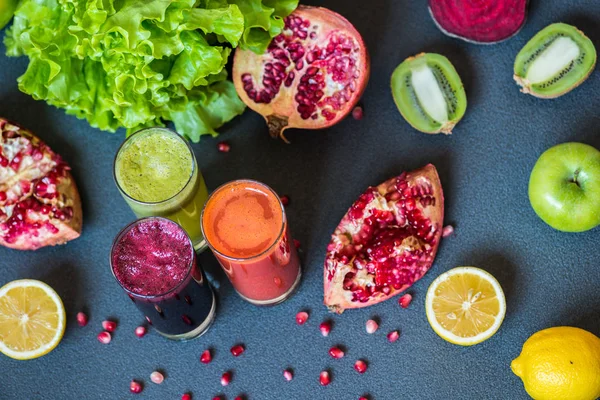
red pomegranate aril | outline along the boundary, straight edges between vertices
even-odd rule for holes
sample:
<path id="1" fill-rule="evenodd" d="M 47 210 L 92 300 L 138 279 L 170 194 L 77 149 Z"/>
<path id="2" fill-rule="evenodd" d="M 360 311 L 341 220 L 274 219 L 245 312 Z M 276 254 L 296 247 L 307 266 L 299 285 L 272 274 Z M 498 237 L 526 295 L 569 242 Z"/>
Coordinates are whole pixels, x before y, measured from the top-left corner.
<path id="1" fill-rule="evenodd" d="M 399 338 L 399 333 L 396 329 L 395 331 L 391 331 L 387 336 L 388 341 L 392 343 L 398 340 Z"/>
<path id="2" fill-rule="evenodd" d="M 236 400 L 244 400 L 244 397 L 242 396 L 237 396 L 233 399 Z"/>
<path id="3" fill-rule="evenodd" d="M 117 324 L 116 322 L 108 320 L 106 320 L 102 322 L 102 326 L 104 330 L 110 333 L 112 333 L 116 330 Z"/>
<path id="4" fill-rule="evenodd" d="M 105 331 L 99 333 L 97 337 L 98 340 L 103 344 L 109 344 L 111 341 L 111 335 L 109 332 Z"/>
<path id="5" fill-rule="evenodd" d="M 138 394 L 142 392 L 143 388 L 141 383 L 134 380 L 133 379 L 130 383 L 130 391 L 133 393 Z"/>
<path id="6" fill-rule="evenodd" d="M 363 118 L 363 111 L 362 107 L 358 106 L 354 108 L 352 112 L 352 117 L 356 120 L 362 120 Z"/>
<path id="7" fill-rule="evenodd" d="M 88 321 L 88 318 L 86 314 L 82 312 L 78 312 L 76 318 L 79 326 L 83 327 L 87 325 Z"/>
<path id="8" fill-rule="evenodd" d="M 331 349 L 330 347 L 329 354 L 330 356 L 335 359 L 340 359 L 344 357 L 344 353 L 340 348 L 336 347 L 332 347 Z"/>
<path id="9" fill-rule="evenodd" d="M 231 354 L 235 357 L 237 357 L 241 355 L 245 350 L 245 349 L 243 345 L 234 345 L 230 350 Z"/>
<path id="10" fill-rule="evenodd" d="M 365 361 L 361 360 L 357 360 L 354 365 L 354 368 L 358 373 L 363 374 L 367 369 L 367 365 Z"/>
<path id="11" fill-rule="evenodd" d="M 222 400 L 224 399 L 220 396 L 216 396 L 211 400 Z"/>
<path id="12" fill-rule="evenodd" d="M 371 319 L 367 321 L 366 325 L 366 329 L 367 333 L 372 334 L 376 332 L 379 326 L 378 323 L 374 320 Z"/>
<path id="13" fill-rule="evenodd" d="M 405 294 L 399 298 L 399 303 L 402 308 L 405 309 L 409 306 L 412 300 L 412 295 L 410 294 Z"/>
<path id="14" fill-rule="evenodd" d="M 157 371 L 155 371 L 151 373 L 150 378 L 153 383 L 157 384 L 161 384 L 164 380 L 164 375 L 161 373 Z"/>
<path id="15" fill-rule="evenodd" d="M 206 350 L 201 354 L 200 359 L 200 361 L 204 364 L 209 364 L 212 360 L 211 350 Z"/>
<path id="16" fill-rule="evenodd" d="M 147 332 L 147 328 L 144 326 L 139 326 L 135 328 L 135 335 L 139 338 L 140 338 L 144 337 Z"/>
<path id="17" fill-rule="evenodd" d="M 291 370 L 287 369 L 285 371 L 284 369 L 283 375 L 286 380 L 287 381 L 291 381 L 293 378 L 293 372 Z"/>
<path id="18" fill-rule="evenodd" d="M 331 330 L 331 323 L 328 321 L 324 321 L 319 325 L 319 329 L 323 337 L 327 337 L 329 334 Z"/>
<path id="19" fill-rule="evenodd" d="M 322 386 L 326 386 L 330 384 L 331 382 L 331 380 L 330 375 L 328 371 L 322 371 L 319 376 L 319 381 Z"/>
<path id="20" fill-rule="evenodd" d="M 281 203 L 285 206 L 286 206 L 290 203 L 288 202 L 290 201 L 288 196 L 286 195 L 284 195 L 280 197 Z"/>
<path id="21" fill-rule="evenodd" d="M 369 400 L 367 397 L 363 396 L 362 396 L 357 400 Z"/>
<path id="22" fill-rule="evenodd" d="M 2 191 L 0 191 L 0 202 L 5 201 L 7 199 L 7 195 L 6 192 Z"/>
<path id="23" fill-rule="evenodd" d="M 191 394 L 187 393 L 186 393 L 182 395 L 181 400 L 192 400 Z"/>
<path id="24" fill-rule="evenodd" d="M 221 142 L 219 142 L 217 147 L 219 152 L 225 152 L 223 153 L 229 152 L 231 147 L 230 146 L 227 142 L 223 141 Z"/>
<path id="25" fill-rule="evenodd" d="M 445 238 L 452 235 L 454 233 L 454 229 L 452 225 L 448 225 L 444 227 L 442 231 L 442 237 Z"/>
<path id="26" fill-rule="evenodd" d="M 303 311 L 296 314 L 296 323 L 299 325 L 304 325 L 308 319 L 309 316 L 307 312 L 306 312 Z"/>
<path id="27" fill-rule="evenodd" d="M 229 385 L 232 379 L 232 373 L 228 371 L 224 373 L 223 372 L 222 378 L 221 376 L 220 382 L 222 386 L 226 386 Z"/>

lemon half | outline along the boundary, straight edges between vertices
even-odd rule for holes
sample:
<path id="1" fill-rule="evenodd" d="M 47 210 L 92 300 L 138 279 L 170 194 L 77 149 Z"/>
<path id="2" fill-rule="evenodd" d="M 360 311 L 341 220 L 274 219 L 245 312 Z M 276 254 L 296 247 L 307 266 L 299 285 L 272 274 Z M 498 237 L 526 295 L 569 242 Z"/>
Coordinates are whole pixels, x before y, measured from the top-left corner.
<path id="1" fill-rule="evenodd" d="M 438 276 L 429 287 L 426 298 L 426 312 L 428 320 L 433 330 L 441 337 L 447 341 L 459 345 L 468 346 L 480 343 L 493 336 L 502 324 L 506 310 L 506 303 L 503 291 L 497 280 L 489 273 L 481 269 L 473 267 L 457 267 Z"/>
<path id="2" fill-rule="evenodd" d="M 62 339 L 66 323 L 65 309 L 59 296 L 51 287 L 41 281 L 26 279 L 11 282 L 0 288 L 0 352 L 9 357 L 20 360 L 29 360 L 45 355 L 54 349 Z"/>

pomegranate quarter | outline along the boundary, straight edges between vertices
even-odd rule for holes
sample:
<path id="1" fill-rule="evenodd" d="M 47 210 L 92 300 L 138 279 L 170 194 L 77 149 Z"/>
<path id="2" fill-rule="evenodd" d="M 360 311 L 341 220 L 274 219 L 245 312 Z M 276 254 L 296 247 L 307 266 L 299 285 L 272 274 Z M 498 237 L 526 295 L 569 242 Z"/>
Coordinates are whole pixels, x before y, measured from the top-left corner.
<path id="1" fill-rule="evenodd" d="M 351 207 L 336 229 L 328 246 L 324 269 L 324 303 L 331 311 L 342 313 L 345 309 L 365 307 L 381 302 L 407 289 L 431 268 L 438 248 L 443 228 L 444 200 L 441 184 L 435 167 L 430 164 L 420 169 L 404 173 L 377 186 L 368 188 Z"/>
<path id="2" fill-rule="evenodd" d="M 370 67 L 368 54 L 362 37 L 350 22 L 340 15 L 325 8 L 304 6 L 299 6 L 295 12 L 286 18 L 283 32 L 273 40 L 264 54 L 259 55 L 247 50 L 237 49 L 233 66 L 233 80 L 239 96 L 245 104 L 265 117 L 271 136 L 284 138 L 283 131 L 288 128 L 319 129 L 328 127 L 337 123 L 353 110 L 361 96 L 369 79 Z"/>
<path id="3" fill-rule="evenodd" d="M 34 250 L 42 247 L 63 244 L 80 236 L 82 224 L 82 214 L 80 197 L 68 165 L 44 143 L 30 132 L 0 118 L 0 245 L 19 250 Z"/>

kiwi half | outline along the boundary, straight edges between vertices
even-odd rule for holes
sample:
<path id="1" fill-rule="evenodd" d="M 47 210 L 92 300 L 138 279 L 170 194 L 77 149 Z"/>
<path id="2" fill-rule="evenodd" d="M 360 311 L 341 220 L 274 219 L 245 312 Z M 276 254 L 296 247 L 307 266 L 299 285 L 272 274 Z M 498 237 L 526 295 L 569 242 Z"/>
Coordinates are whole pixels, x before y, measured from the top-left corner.
<path id="1" fill-rule="evenodd" d="M 521 92 L 542 98 L 556 98 L 572 90 L 586 80 L 595 67 L 597 55 L 596 50 L 591 40 L 575 27 L 564 23 L 555 23 L 538 32 L 523 48 L 517 55 L 514 65 L 514 79 L 522 87 Z"/>
<path id="2" fill-rule="evenodd" d="M 467 105 L 466 94 L 460 77 L 451 63 L 447 58 L 441 55 L 432 53 L 421 53 L 402 62 L 392 74 L 391 85 L 394 100 L 401 114 L 410 125 L 421 132 L 433 134 L 439 133 L 450 134 L 453 128 L 463 116 Z"/>

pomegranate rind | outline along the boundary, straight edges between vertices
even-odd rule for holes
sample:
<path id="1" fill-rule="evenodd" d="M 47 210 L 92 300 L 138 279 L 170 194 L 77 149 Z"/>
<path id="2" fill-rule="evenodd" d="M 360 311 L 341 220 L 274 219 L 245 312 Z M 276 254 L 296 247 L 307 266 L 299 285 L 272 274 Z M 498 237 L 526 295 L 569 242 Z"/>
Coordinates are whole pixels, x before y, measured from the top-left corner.
<path id="1" fill-rule="evenodd" d="M 495 44 L 506 40 L 516 35 L 526 23 L 528 4 L 528 0 L 488 0 L 480 1 L 436 0 L 429 0 L 429 12 L 436 26 L 446 35 L 476 44 Z"/>
<path id="2" fill-rule="evenodd" d="M 424 133 L 431 134 L 443 133 L 449 135 L 458 122 L 463 118 L 467 107 L 467 98 L 461 78 L 451 62 L 443 55 L 432 53 L 420 53 L 403 61 L 394 71 L 391 78 L 391 90 L 396 105 L 403 118 L 415 129 Z M 415 92 L 410 83 L 412 67 L 425 63 L 431 69 L 445 91 L 444 95 L 449 108 L 448 121 L 439 122 L 428 116 L 416 97 Z"/>
<path id="3" fill-rule="evenodd" d="M 585 34 L 574 26 L 563 23 L 554 23 L 541 30 L 525 45 L 517 55 L 514 65 L 514 79 L 521 88 L 521 92 L 540 98 L 547 99 L 557 98 L 573 90 L 585 81 L 594 70 L 597 59 L 597 52 L 593 43 Z M 548 46 L 551 42 L 560 37 L 567 37 L 573 40 L 579 47 L 582 53 L 567 69 L 558 73 L 556 77 L 544 82 L 533 84 L 527 79 L 527 68 L 535 59 L 536 54 Z"/>
<path id="4" fill-rule="evenodd" d="M 68 165 L 44 143 L 31 132 L 0 118 L 0 156 L 10 164 L 5 167 L 0 164 L 0 192 L 6 193 L 6 198 L 0 202 L 0 245 L 17 250 L 35 250 L 42 247 L 63 244 L 80 236 L 82 225 L 82 213 L 80 196 Z M 51 185 L 55 194 L 54 198 L 47 198 L 38 194 L 37 183 L 44 184 L 44 178 L 48 178 L 51 174 L 56 181 Z M 22 222 L 26 228 L 21 232 L 14 232 L 10 227 L 18 208 L 22 208 L 21 214 L 24 218 Z M 39 210 L 45 206 L 49 211 L 44 213 Z M 12 164 L 18 157 L 19 163 Z"/>
<path id="5" fill-rule="evenodd" d="M 331 312 L 342 313 L 345 309 L 361 308 L 382 302 L 404 291 L 423 276 L 432 266 L 439 244 L 443 227 L 444 207 L 443 191 L 436 168 L 429 164 L 420 169 L 402 174 L 364 192 L 347 212 L 334 232 L 328 247 L 324 267 L 324 304 Z M 379 282 L 382 277 L 378 274 L 391 275 L 384 261 L 380 262 L 373 255 L 377 253 L 376 237 L 386 239 L 388 233 L 399 233 L 403 235 L 401 242 L 394 242 L 394 255 L 402 280 L 396 281 L 394 286 Z M 375 226 L 372 217 L 383 214 L 390 223 Z M 369 293 L 367 299 L 357 298 L 357 294 Z M 414 221 L 420 221 L 423 225 L 411 226 Z M 429 220 L 429 227 L 424 224 L 424 220 Z M 411 205 L 410 211 L 406 211 L 407 204 Z M 404 263 L 403 258 L 412 261 Z M 348 274 L 353 274 L 348 282 Z M 411 220 L 412 216 L 421 216 Z"/>
<path id="6" fill-rule="evenodd" d="M 285 70 L 285 76 L 290 77 L 290 72 L 294 75 L 290 84 L 280 83 L 278 91 L 268 102 L 258 102 L 251 98 L 245 88 L 243 77 L 248 74 L 252 76 L 252 83 L 258 92 L 264 91 L 264 65 L 277 62 L 268 49 L 263 55 L 258 55 L 249 50 L 237 49 L 234 56 L 233 71 L 233 79 L 238 95 L 249 108 L 264 116 L 272 137 L 279 137 L 285 140 L 284 131 L 289 128 L 314 129 L 322 129 L 335 125 L 350 114 L 360 99 L 367 85 L 370 74 L 370 61 L 367 49 L 362 36 L 348 20 L 339 14 L 326 8 L 300 5 L 285 21 L 297 18 L 311 22 L 307 32 L 315 32 L 315 39 L 311 38 L 310 34 L 304 39 L 297 38 L 287 26 L 272 44 L 283 38 L 289 39 L 292 43 L 301 43 L 306 55 L 295 61 L 290 57 L 290 53 L 285 47 L 287 59 L 290 64 Z M 317 66 L 320 72 L 326 69 L 324 62 L 335 58 L 328 54 L 325 59 L 316 59 L 312 62 L 308 62 L 308 54 L 318 50 L 324 50 L 333 37 L 342 37 L 351 41 L 355 58 L 353 70 L 357 76 L 344 84 L 344 89 L 340 91 L 337 82 L 329 81 L 323 89 L 325 93 L 321 99 L 327 99 L 343 91 L 344 99 L 340 109 L 334 110 L 329 107 L 319 107 L 311 114 L 311 118 L 303 118 L 298 109 L 300 105 L 296 99 L 302 78 L 312 66 Z M 335 116 L 325 117 L 322 112 L 332 109 Z M 355 84 L 351 90 L 346 90 L 351 84 Z M 302 68 L 298 68 L 298 63 L 302 61 Z"/>

